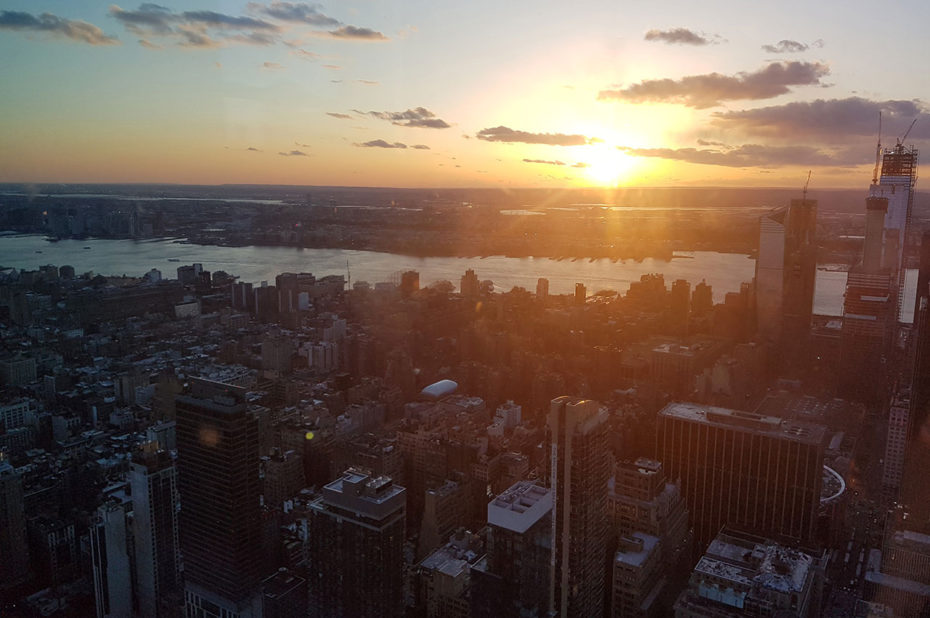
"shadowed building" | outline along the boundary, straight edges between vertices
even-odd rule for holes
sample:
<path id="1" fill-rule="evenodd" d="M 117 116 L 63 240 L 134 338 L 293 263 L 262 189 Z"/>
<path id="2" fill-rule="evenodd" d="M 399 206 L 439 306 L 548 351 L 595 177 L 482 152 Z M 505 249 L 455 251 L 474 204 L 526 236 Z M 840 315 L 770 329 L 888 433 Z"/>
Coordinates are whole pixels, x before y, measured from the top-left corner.
<path id="1" fill-rule="evenodd" d="M 605 601 L 608 539 L 607 494 L 609 463 L 607 444 L 607 413 L 594 401 L 563 396 L 552 400 L 548 420 L 550 451 L 550 486 L 554 496 L 553 537 L 553 566 L 550 609 L 557 616 L 599 616 L 603 614 Z"/>
<path id="2" fill-rule="evenodd" d="M 703 551 L 724 524 L 738 525 L 761 534 L 778 535 L 801 540 L 812 539 L 815 532 L 822 483 L 825 427 L 818 425 L 790 421 L 777 417 L 689 403 L 670 403 L 658 415 L 657 452 L 670 478 L 681 479 L 681 490 L 690 512 L 698 551 Z"/>
<path id="3" fill-rule="evenodd" d="M 177 396 L 176 407 L 178 458 L 178 484 L 183 505 L 180 522 L 185 576 L 185 597 L 188 615 L 249 618 L 260 615 L 261 598 L 258 593 L 261 559 L 261 537 L 258 420 L 248 411 L 243 388 L 201 379 L 192 379 L 190 394 Z"/>

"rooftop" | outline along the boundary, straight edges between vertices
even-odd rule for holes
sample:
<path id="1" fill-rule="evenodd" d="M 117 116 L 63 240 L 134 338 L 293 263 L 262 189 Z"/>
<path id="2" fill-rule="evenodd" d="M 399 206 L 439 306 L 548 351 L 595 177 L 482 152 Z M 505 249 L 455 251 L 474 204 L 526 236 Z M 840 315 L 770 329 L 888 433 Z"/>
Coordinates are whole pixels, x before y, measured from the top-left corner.
<path id="1" fill-rule="evenodd" d="M 539 486 L 530 481 L 519 481 L 488 504 L 488 523 L 503 528 L 522 534 L 552 510 L 553 504 L 553 498 L 551 490 Z"/>
<path id="2" fill-rule="evenodd" d="M 639 532 L 635 532 L 629 537 L 622 537 L 620 541 L 620 546 L 615 555 L 614 559 L 615 563 L 626 565 L 633 567 L 640 567 L 644 564 L 646 560 L 657 548 L 659 541 L 657 537 Z"/>
<path id="3" fill-rule="evenodd" d="M 821 425 L 791 420 L 757 413 L 684 402 L 672 402 L 660 411 L 660 416 L 671 417 L 712 426 L 748 432 L 815 445 L 822 444 L 827 429 Z"/>
<path id="4" fill-rule="evenodd" d="M 767 540 L 737 533 L 721 532 L 711 543 L 706 552 L 695 568 L 695 572 L 732 582 L 734 588 L 761 588 L 786 593 L 799 593 L 803 591 L 808 581 L 808 576 L 814 564 L 814 558 L 808 554 L 796 549 L 788 548 Z"/>

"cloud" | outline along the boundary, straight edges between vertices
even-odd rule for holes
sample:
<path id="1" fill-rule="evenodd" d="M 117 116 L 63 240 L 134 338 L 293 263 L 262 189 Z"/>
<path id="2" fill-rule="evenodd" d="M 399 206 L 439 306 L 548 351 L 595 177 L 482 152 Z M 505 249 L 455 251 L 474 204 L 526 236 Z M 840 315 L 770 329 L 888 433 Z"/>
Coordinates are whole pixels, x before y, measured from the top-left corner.
<path id="1" fill-rule="evenodd" d="M 155 44 L 145 39 L 139 39 L 139 45 L 148 49 L 157 50 L 163 49 L 162 45 Z"/>
<path id="2" fill-rule="evenodd" d="M 278 63 L 274 62 L 264 62 L 262 66 L 263 69 L 272 70 L 281 70 L 285 68 L 284 66 Z"/>
<path id="3" fill-rule="evenodd" d="M 333 70 L 340 70 L 343 68 L 342 67 L 338 65 L 328 64 L 324 64 L 326 65 L 321 65 L 325 68 Z"/>
<path id="4" fill-rule="evenodd" d="M 788 53 L 797 53 L 807 51 L 810 46 L 800 42 L 792 40 L 782 40 L 775 44 L 770 44 L 762 45 L 761 49 L 766 52 L 775 54 Z"/>
<path id="5" fill-rule="evenodd" d="M 755 144 L 747 144 L 723 150 L 713 149 L 678 148 L 641 148 L 617 147 L 631 156 L 660 158 L 698 164 L 731 167 L 762 167 L 799 166 L 841 166 L 856 165 L 868 162 L 871 153 L 853 148 L 849 149 L 829 150 L 808 146 L 775 146 Z"/>
<path id="6" fill-rule="evenodd" d="M 373 148 L 400 149 L 406 149 L 407 145 L 399 142 L 391 143 L 381 139 L 377 139 L 371 141 L 354 144 L 358 147 Z"/>
<path id="7" fill-rule="evenodd" d="M 319 59 L 320 55 L 316 53 L 302 49 L 295 49 L 291 51 L 291 54 L 308 61 L 315 61 Z"/>
<path id="8" fill-rule="evenodd" d="M 416 144 L 411 146 L 412 149 L 425 150 L 430 150 L 430 148 L 428 145 L 420 144 Z"/>
<path id="9" fill-rule="evenodd" d="M 379 85 L 378 81 L 362 79 L 358 79 L 357 82 L 366 85 Z"/>
<path id="10" fill-rule="evenodd" d="M 247 151 L 257 152 L 261 152 L 261 150 L 257 148 L 251 146 L 246 148 Z"/>
<path id="11" fill-rule="evenodd" d="M 584 145 L 592 142 L 597 139 L 577 134 L 545 133 L 533 133 L 517 130 L 504 126 L 481 129 L 475 136 L 478 139 L 486 141 L 510 143 L 523 143 L 562 146 L 571 146 Z"/>
<path id="12" fill-rule="evenodd" d="M 326 114 L 332 117 L 339 119 L 353 119 L 353 116 L 352 116 L 348 114 L 333 112 L 326 112 Z"/>
<path id="13" fill-rule="evenodd" d="M 68 19 L 46 12 L 36 16 L 26 12 L 12 11 L 1 11 L 0 16 L 0 30 L 7 30 L 41 32 L 54 37 L 63 38 L 92 45 L 119 45 L 120 41 L 115 37 L 104 34 L 100 28 L 85 21 Z"/>
<path id="14" fill-rule="evenodd" d="M 328 32 L 332 37 L 340 39 L 360 40 L 369 41 L 384 41 L 389 40 L 387 36 L 380 32 L 367 28 L 347 25 Z"/>
<path id="15" fill-rule="evenodd" d="M 181 12 L 175 12 L 168 8 L 154 3 L 143 3 L 135 10 L 127 10 L 112 4 L 109 9 L 110 15 L 119 21 L 126 29 L 150 42 L 152 37 L 161 37 L 182 47 L 205 48 L 219 47 L 226 44 L 234 44 L 271 45 L 277 41 L 277 34 L 280 30 L 279 26 L 255 17 L 230 15 L 209 10 L 197 10 Z"/>
<path id="16" fill-rule="evenodd" d="M 709 37 L 703 34 L 699 34 L 687 28 L 673 28 L 675 29 L 663 30 L 653 29 L 648 31 L 644 36 L 644 41 L 663 42 L 669 44 L 691 45 L 700 46 L 708 45 L 714 42 L 713 38 L 720 38 L 716 35 Z"/>
<path id="17" fill-rule="evenodd" d="M 418 107 L 401 112 L 377 112 L 373 111 L 367 112 L 367 115 L 383 120 L 389 121 L 393 124 L 399 126 L 421 128 L 434 128 L 439 129 L 448 128 L 451 126 L 445 121 L 437 117 L 434 113 L 427 109 L 422 107 Z M 352 110 L 360 113 L 364 113 L 357 110 Z"/>
<path id="18" fill-rule="evenodd" d="M 802 137 L 808 140 L 812 137 L 840 140 L 850 136 L 876 136 L 878 128 L 878 116 L 881 111 L 885 135 L 896 130 L 903 133 L 914 117 L 929 110 L 922 101 L 898 100 L 875 101 L 858 97 L 851 97 L 843 99 L 816 100 L 807 102 L 796 102 L 747 110 L 742 110 L 714 113 L 711 122 L 721 128 L 740 132 L 747 135 L 789 139 Z M 911 134 L 915 139 L 930 139 L 930 123 L 917 122 Z"/>
<path id="19" fill-rule="evenodd" d="M 305 148 L 309 148 L 312 146 L 309 144 L 301 143 L 297 141 L 295 141 L 295 145 L 299 147 Z"/>
<path id="20" fill-rule="evenodd" d="M 298 150 L 292 150 L 288 152 L 279 152 L 278 154 L 282 156 L 294 156 L 305 157 L 310 155 L 302 151 Z"/>
<path id="21" fill-rule="evenodd" d="M 697 139 L 697 144 L 701 146 L 708 146 L 729 147 L 725 143 L 717 141 L 706 140 L 702 139 Z"/>
<path id="22" fill-rule="evenodd" d="M 791 91 L 790 86 L 823 85 L 821 78 L 829 74 L 829 69 L 825 64 L 794 61 L 772 63 L 754 72 L 742 72 L 731 76 L 715 73 L 687 76 L 678 80 L 666 79 L 645 80 L 622 89 L 604 90 L 598 94 L 598 100 L 618 100 L 634 103 L 657 102 L 676 103 L 699 109 L 712 107 L 731 100 L 753 100 L 773 98 Z"/>
<path id="23" fill-rule="evenodd" d="M 586 168 L 590 166 L 588 163 L 582 162 L 576 162 L 570 167 L 577 168 Z"/>
<path id="24" fill-rule="evenodd" d="M 336 26 L 341 25 L 340 21 L 321 13 L 319 5 L 315 5 L 304 3 L 297 3 L 273 1 L 268 7 L 257 3 L 249 3 L 249 8 L 270 17 L 283 21 L 307 24 L 317 26 Z"/>
<path id="25" fill-rule="evenodd" d="M 563 166 L 567 165 L 564 162 L 556 160 L 552 160 L 530 159 L 525 158 L 522 161 L 525 163 L 540 164 L 552 165 L 557 166 Z"/>

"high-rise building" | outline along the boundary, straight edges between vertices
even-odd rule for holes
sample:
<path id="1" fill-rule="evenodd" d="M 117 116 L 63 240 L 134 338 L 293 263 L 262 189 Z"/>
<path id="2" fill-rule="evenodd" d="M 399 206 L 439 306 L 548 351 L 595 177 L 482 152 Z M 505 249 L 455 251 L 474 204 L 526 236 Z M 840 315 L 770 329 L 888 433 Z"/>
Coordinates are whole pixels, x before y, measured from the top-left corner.
<path id="1" fill-rule="evenodd" d="M 722 530 L 713 540 L 693 570 L 688 586 L 679 596 L 675 606 L 675 618 L 704 618 L 710 616 L 721 618 L 749 616 L 794 616 L 801 618 L 818 616 L 819 612 L 823 559 L 813 553 L 780 545 L 770 540 L 742 532 Z"/>
<path id="2" fill-rule="evenodd" d="M 682 557 L 687 556 L 690 549 L 690 539 L 688 513 L 679 482 L 669 482 L 661 462 L 645 458 L 639 458 L 634 461 L 618 462 L 615 468 L 615 476 L 609 480 L 608 505 L 609 519 L 613 533 L 627 536 L 640 532 L 656 537 L 661 541 L 661 552 L 664 563 L 670 567 L 677 565 Z"/>
<path id="3" fill-rule="evenodd" d="M 176 405 L 178 460 L 178 486 L 182 503 L 180 526 L 185 576 L 185 599 L 188 615 L 246 618 L 258 615 L 260 611 L 259 579 L 261 539 L 258 420 L 248 411 L 244 388 L 202 379 L 192 379 L 190 394 L 178 395 Z"/>
<path id="4" fill-rule="evenodd" d="M 883 460 L 883 466 L 882 485 L 884 494 L 892 500 L 896 499 L 898 490 L 901 484 L 904 467 L 908 435 L 909 415 L 911 404 L 904 392 L 896 393 L 892 399 L 888 411 L 888 423 L 885 453 Z"/>
<path id="5" fill-rule="evenodd" d="M 501 616 L 543 617 L 547 615 L 550 598 L 552 545 L 553 490 L 541 487 L 530 481 L 519 481 L 489 503 L 487 509 L 488 525 L 487 558 L 483 569 L 472 570 L 472 615 L 478 618 L 495 618 Z"/>
<path id="6" fill-rule="evenodd" d="M 815 531 L 822 483 L 825 427 L 754 413 L 688 403 L 669 403 L 658 415 L 657 452 L 670 477 L 681 480 L 681 488 L 691 516 L 698 551 L 703 551 L 724 524 L 737 525 L 761 534 L 778 535 L 801 540 L 812 539 Z"/>
<path id="7" fill-rule="evenodd" d="M 536 297 L 537 301 L 545 301 L 548 299 L 549 291 L 549 280 L 545 278 L 539 278 L 537 282 L 536 291 Z"/>
<path id="8" fill-rule="evenodd" d="M 309 603 L 311 616 L 336 618 L 398 617 L 404 614 L 403 591 L 403 549 L 405 538 L 406 493 L 404 488 L 396 485 L 387 477 L 371 477 L 366 473 L 349 470 L 338 479 L 324 486 L 322 496 L 310 505 L 311 513 L 309 548 Z"/>
<path id="9" fill-rule="evenodd" d="M 899 143 L 892 148 L 882 150 L 881 172 L 877 184 L 870 185 L 870 196 L 887 198 L 887 214 L 884 221 L 882 240 L 883 250 L 883 267 L 889 269 L 895 275 L 895 290 L 903 290 L 904 276 L 903 259 L 912 213 L 918 166 L 918 149 Z M 901 295 L 897 294 L 896 310 L 894 314 L 895 319 L 899 319 L 902 306 Z"/>
<path id="10" fill-rule="evenodd" d="M 403 296 L 409 296 L 420 289 L 420 284 L 419 271 L 410 270 L 402 273 L 401 276 L 400 291 Z"/>
<path id="11" fill-rule="evenodd" d="M 24 497 L 21 477 L 6 459 L 4 452 L 0 449 L 0 557 L 0 590 L 20 584 L 29 577 L 29 551 L 24 510 Z"/>
<path id="12" fill-rule="evenodd" d="M 774 210 L 760 219 L 759 253 L 756 265 L 757 325 L 763 338 L 772 343 L 783 344 L 787 351 L 802 347 L 810 328 L 816 270 L 816 221 L 817 201 L 808 199 L 793 199 L 788 206 Z"/>
<path id="13" fill-rule="evenodd" d="M 670 308 L 670 325 L 673 332 L 683 335 L 687 334 L 690 314 L 691 293 L 690 284 L 687 280 L 679 279 L 672 284 L 671 288 L 669 310 Z"/>
<path id="14" fill-rule="evenodd" d="M 582 283 L 576 283 L 574 291 L 574 299 L 575 303 L 579 305 L 583 305 L 586 301 L 586 286 Z"/>
<path id="15" fill-rule="evenodd" d="M 639 532 L 621 538 L 612 563 L 611 615 L 615 618 L 648 618 L 657 615 L 658 607 L 657 600 L 665 585 L 666 580 L 664 574 L 666 567 L 662 560 L 661 543 L 657 537 Z"/>
<path id="16" fill-rule="evenodd" d="M 179 499 L 176 468 L 166 449 L 158 443 L 149 443 L 133 454 L 129 477 L 134 515 L 132 526 L 136 581 L 136 602 L 141 618 L 160 618 L 166 616 L 173 616 L 181 601 L 181 560 L 178 523 Z"/>
<path id="17" fill-rule="evenodd" d="M 262 618 L 305 618 L 307 611 L 307 583 L 304 579 L 282 567 L 279 571 L 265 579 L 262 583 Z"/>
<path id="18" fill-rule="evenodd" d="M 479 280 L 473 269 L 467 269 L 460 282 L 460 292 L 463 297 L 468 298 L 477 298 L 479 291 Z"/>
<path id="19" fill-rule="evenodd" d="M 691 302 L 691 311 L 692 315 L 700 316 L 713 311 L 713 302 L 712 287 L 702 280 L 699 284 L 696 285 L 692 293 Z"/>
<path id="20" fill-rule="evenodd" d="M 552 582 L 550 592 L 550 611 L 562 617 L 599 616 L 603 614 L 606 589 L 608 527 L 607 508 L 607 486 L 610 465 L 607 444 L 607 412 L 595 401 L 562 396 L 552 400 L 548 417 L 548 433 L 550 448 L 549 483 L 554 496 Z"/>
<path id="21" fill-rule="evenodd" d="M 97 509 L 96 520 L 90 530 L 90 538 L 94 587 L 96 600 L 97 618 L 114 618 L 133 615 L 132 550 L 131 532 L 128 522 L 131 505 L 129 498 L 113 496 Z"/>

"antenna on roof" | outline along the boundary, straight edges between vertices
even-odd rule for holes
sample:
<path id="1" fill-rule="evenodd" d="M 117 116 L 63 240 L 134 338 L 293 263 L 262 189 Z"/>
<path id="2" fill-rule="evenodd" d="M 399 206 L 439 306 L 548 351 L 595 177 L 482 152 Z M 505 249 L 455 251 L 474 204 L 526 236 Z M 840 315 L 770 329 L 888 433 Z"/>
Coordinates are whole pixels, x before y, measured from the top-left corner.
<path id="1" fill-rule="evenodd" d="M 805 202 L 806 201 L 806 197 L 811 176 L 812 170 L 809 170 L 808 176 L 802 191 L 802 198 Z"/>
<path id="2" fill-rule="evenodd" d="M 881 132 L 882 118 L 881 111 L 879 111 L 878 141 L 877 144 L 875 165 L 873 171 L 873 176 L 872 183 L 873 185 L 877 184 L 878 178 L 878 173 L 881 154 Z"/>

